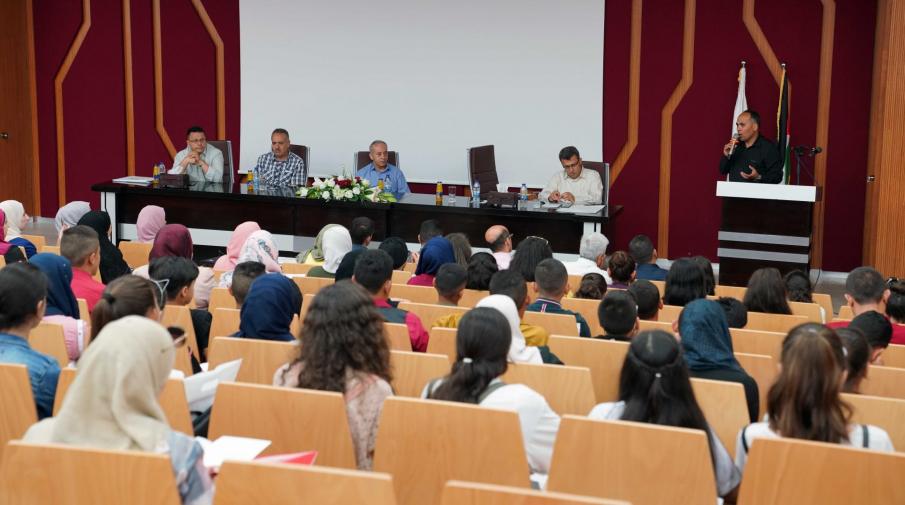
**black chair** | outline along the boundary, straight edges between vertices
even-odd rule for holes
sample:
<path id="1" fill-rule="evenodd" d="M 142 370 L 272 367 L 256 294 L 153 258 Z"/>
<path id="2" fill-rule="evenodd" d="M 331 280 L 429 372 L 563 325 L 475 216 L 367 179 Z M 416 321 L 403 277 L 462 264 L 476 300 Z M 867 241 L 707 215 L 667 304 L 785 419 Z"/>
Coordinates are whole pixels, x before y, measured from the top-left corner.
<path id="1" fill-rule="evenodd" d="M 481 187 L 481 193 L 484 194 L 497 191 L 499 181 L 496 169 L 495 162 L 494 145 L 483 146 L 473 147 L 468 149 L 468 166 L 471 186 L 473 187 L 475 181 L 479 182 Z"/>
<path id="2" fill-rule="evenodd" d="M 233 180 L 234 169 L 233 164 L 233 158 L 231 145 L 231 141 L 227 140 L 210 140 L 206 142 L 215 147 L 221 151 L 224 159 L 223 176 L 222 182 L 227 183 Z"/>
<path id="3" fill-rule="evenodd" d="M 355 170 L 359 170 L 370 163 L 369 151 L 357 151 L 354 162 Z M 395 151 L 388 151 L 388 163 L 400 168 L 398 160 L 398 153 Z"/>
<path id="4" fill-rule="evenodd" d="M 302 158 L 304 162 L 305 166 L 306 172 L 310 170 L 309 159 L 309 155 L 310 151 L 307 146 L 303 145 L 290 144 L 289 150 L 293 153 Z"/>
<path id="5" fill-rule="evenodd" d="M 602 182 L 603 192 L 601 202 L 603 205 L 608 206 L 608 196 L 610 184 L 610 164 L 603 162 L 581 160 L 583 168 L 597 171 L 600 176 Z"/>

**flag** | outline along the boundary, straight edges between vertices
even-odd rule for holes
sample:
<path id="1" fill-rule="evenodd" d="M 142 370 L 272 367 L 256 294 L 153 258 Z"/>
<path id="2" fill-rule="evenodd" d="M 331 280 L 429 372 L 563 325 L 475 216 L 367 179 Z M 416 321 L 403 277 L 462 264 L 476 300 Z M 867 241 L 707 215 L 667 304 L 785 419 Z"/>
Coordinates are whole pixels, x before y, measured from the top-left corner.
<path id="1" fill-rule="evenodd" d="M 730 137 L 737 133 L 736 122 L 739 115 L 743 112 L 748 109 L 746 97 L 746 72 L 745 63 L 743 60 L 738 75 L 738 88 L 734 111 L 731 123 Z"/>
<path id="2" fill-rule="evenodd" d="M 777 115 L 777 144 L 780 158 L 783 164 L 783 183 L 788 185 L 791 171 L 790 154 L 789 104 L 788 95 L 788 79 L 785 64 L 783 64 L 780 94 Z"/>

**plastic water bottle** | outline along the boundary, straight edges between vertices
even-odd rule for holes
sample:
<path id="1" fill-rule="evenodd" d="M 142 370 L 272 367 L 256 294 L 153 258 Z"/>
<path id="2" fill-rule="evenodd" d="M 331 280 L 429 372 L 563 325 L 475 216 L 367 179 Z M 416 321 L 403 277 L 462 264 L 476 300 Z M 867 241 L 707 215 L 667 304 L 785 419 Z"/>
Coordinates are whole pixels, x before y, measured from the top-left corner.
<path id="1" fill-rule="evenodd" d="M 521 186 L 520 191 L 519 200 L 523 202 L 527 202 L 528 200 L 528 191 L 527 187 L 525 183 L 522 183 Z"/>
<path id="2" fill-rule="evenodd" d="M 481 187 L 479 181 L 475 180 L 473 185 L 471 198 L 473 206 L 480 206 L 480 201 Z"/>

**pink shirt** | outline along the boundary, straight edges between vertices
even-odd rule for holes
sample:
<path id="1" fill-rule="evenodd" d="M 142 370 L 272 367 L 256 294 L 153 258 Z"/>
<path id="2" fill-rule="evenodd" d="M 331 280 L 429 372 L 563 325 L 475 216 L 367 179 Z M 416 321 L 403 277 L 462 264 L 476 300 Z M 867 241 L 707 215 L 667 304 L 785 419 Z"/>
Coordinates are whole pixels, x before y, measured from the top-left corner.
<path id="1" fill-rule="evenodd" d="M 99 301 L 105 288 L 105 285 L 97 281 L 88 273 L 78 268 L 72 268 L 73 276 L 71 283 L 71 288 L 76 297 L 85 299 L 87 303 L 89 312 L 92 311 L 97 302 Z"/>
<path id="2" fill-rule="evenodd" d="M 410 278 L 407 283 L 408 285 L 423 286 L 433 287 L 435 275 L 425 274 L 419 274 L 421 275 L 416 275 Z"/>

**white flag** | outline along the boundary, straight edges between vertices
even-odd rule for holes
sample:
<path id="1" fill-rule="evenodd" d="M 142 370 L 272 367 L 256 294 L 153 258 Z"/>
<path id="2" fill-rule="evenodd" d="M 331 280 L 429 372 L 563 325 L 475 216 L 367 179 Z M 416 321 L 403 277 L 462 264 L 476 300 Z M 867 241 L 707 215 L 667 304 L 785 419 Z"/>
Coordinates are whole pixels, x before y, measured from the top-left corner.
<path id="1" fill-rule="evenodd" d="M 746 73 L 745 62 L 742 62 L 738 77 L 738 88 L 731 128 L 730 135 L 734 135 L 737 133 L 736 122 L 739 115 L 743 112 L 748 109 L 745 91 L 746 81 Z"/>

